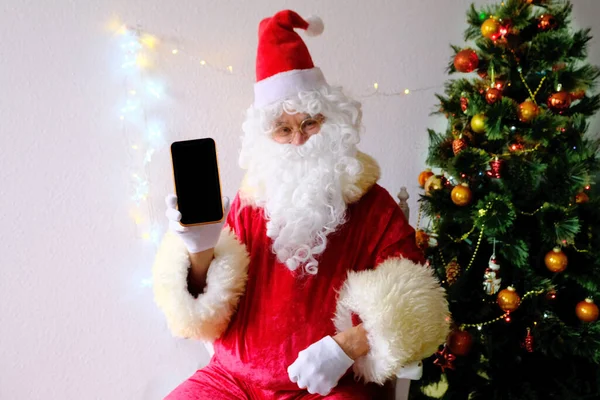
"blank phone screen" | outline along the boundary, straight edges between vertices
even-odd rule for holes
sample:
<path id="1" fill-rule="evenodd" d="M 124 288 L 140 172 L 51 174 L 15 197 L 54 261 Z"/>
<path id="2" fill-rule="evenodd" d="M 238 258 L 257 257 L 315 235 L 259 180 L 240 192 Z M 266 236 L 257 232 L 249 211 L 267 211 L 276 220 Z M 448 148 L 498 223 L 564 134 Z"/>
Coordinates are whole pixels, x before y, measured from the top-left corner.
<path id="1" fill-rule="evenodd" d="M 176 193 L 178 200 L 178 209 L 182 215 L 181 223 L 185 225 L 208 223 L 223 220 L 223 210 L 216 149 L 214 140 L 209 138 L 175 142 L 171 146 L 171 152 Z"/>

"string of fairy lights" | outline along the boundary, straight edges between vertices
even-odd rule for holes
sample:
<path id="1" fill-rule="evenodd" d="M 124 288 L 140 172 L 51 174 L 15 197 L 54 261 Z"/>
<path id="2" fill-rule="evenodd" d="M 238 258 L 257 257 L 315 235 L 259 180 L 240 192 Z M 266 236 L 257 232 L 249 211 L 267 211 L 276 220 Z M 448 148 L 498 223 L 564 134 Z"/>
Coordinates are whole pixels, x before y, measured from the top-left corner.
<path id="1" fill-rule="evenodd" d="M 253 84 L 254 76 L 229 64 L 220 65 L 195 51 L 189 51 L 180 42 L 150 33 L 139 26 L 131 26 L 114 19 L 109 24 L 109 28 L 117 39 L 120 50 L 121 60 L 120 69 L 123 73 L 123 94 L 118 112 L 123 137 L 127 144 L 127 150 L 132 159 L 130 174 L 131 183 L 130 202 L 130 215 L 136 228 L 137 236 L 158 245 L 161 234 L 160 224 L 157 220 L 155 211 L 152 206 L 152 202 L 148 201 L 152 189 L 149 173 L 149 166 L 155 153 L 167 145 L 164 122 L 159 118 L 161 102 L 165 95 L 165 84 L 161 81 L 157 72 L 164 57 L 175 57 L 183 61 L 197 64 L 199 69 L 218 73 L 224 76 L 236 76 L 248 81 L 249 86 Z M 413 88 L 383 90 L 379 82 L 373 81 L 358 99 L 402 97 L 441 88 L 442 85 Z"/>

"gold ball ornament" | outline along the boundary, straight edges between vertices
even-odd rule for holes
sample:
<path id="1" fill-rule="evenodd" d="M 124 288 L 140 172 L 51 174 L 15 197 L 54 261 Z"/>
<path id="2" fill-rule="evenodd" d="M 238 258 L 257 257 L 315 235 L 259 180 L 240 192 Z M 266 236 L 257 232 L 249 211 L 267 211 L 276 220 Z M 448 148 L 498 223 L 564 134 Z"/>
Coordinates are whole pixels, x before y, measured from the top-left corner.
<path id="1" fill-rule="evenodd" d="M 497 20 L 493 18 L 490 18 L 483 22 L 481 26 L 481 32 L 484 37 L 495 40 L 499 35 L 500 28 L 500 24 Z"/>
<path id="2" fill-rule="evenodd" d="M 423 188 L 428 178 L 434 175 L 431 169 L 426 169 L 419 174 L 418 181 L 421 188 Z"/>
<path id="3" fill-rule="evenodd" d="M 461 206 L 466 206 L 471 203 L 472 197 L 472 192 L 466 183 L 462 183 L 454 187 L 451 192 L 451 198 L 454 204 Z"/>
<path id="4" fill-rule="evenodd" d="M 593 322 L 597 320 L 599 315 L 599 310 L 598 306 L 594 304 L 593 299 L 588 298 L 583 301 L 579 302 L 576 306 L 576 314 L 579 319 L 584 322 Z"/>
<path id="5" fill-rule="evenodd" d="M 472 117 L 470 125 L 471 125 L 471 129 L 476 133 L 484 133 L 485 131 L 485 119 L 486 119 L 484 114 L 477 114 Z"/>
<path id="6" fill-rule="evenodd" d="M 548 270 L 552 272 L 557 273 L 563 272 L 566 268 L 568 264 L 568 260 L 566 254 L 558 247 L 556 247 L 545 255 L 545 264 Z"/>
<path id="7" fill-rule="evenodd" d="M 518 107 L 518 116 L 520 121 L 525 123 L 530 122 L 538 116 L 540 111 L 539 107 L 529 99 L 522 103 Z"/>
<path id="8" fill-rule="evenodd" d="M 433 191 L 442 189 L 443 185 L 443 183 L 441 177 L 436 175 L 431 175 L 426 181 L 424 185 L 424 189 L 426 193 L 426 194 L 430 194 Z"/>
<path id="9" fill-rule="evenodd" d="M 457 53 L 454 59 L 454 67 L 458 72 L 469 73 L 473 71 L 478 67 L 479 63 L 479 59 L 476 52 L 471 49 L 464 49 Z"/>
<path id="10" fill-rule="evenodd" d="M 504 289 L 498 293 L 497 302 L 501 309 L 507 312 L 511 312 L 517 309 L 520 303 L 520 297 L 516 291 L 513 287 L 509 286 L 508 288 Z"/>

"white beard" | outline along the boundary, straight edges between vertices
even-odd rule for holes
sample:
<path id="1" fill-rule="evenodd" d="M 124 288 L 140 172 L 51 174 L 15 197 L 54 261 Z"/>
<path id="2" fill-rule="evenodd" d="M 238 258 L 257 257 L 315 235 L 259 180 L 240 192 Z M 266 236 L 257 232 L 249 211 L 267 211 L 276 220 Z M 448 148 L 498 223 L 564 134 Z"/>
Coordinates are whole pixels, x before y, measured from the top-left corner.
<path id="1" fill-rule="evenodd" d="M 251 144 L 246 142 L 242 154 L 247 170 L 246 183 L 257 192 L 253 193 L 258 206 L 263 207 L 267 221 L 267 236 L 273 240 L 272 249 L 280 261 L 293 271 L 304 265 L 304 271 L 310 274 L 316 274 L 318 270 L 317 258 L 327 247 L 327 236 L 343 225 L 347 206 L 344 199 L 343 190 L 346 182 L 353 182 L 362 170 L 362 165 L 356 158 L 355 138 L 346 132 L 341 132 L 340 127 L 326 122 L 319 133 L 311 137 L 304 145 L 278 144 L 267 136 L 255 137 Z"/>

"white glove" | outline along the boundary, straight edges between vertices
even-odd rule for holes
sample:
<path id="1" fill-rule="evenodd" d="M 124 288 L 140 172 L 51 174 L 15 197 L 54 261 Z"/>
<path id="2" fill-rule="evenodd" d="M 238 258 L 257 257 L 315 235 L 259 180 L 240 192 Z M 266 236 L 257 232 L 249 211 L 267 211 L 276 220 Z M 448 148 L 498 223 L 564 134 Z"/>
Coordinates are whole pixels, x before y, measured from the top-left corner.
<path id="1" fill-rule="evenodd" d="M 397 374 L 397 379 L 401 379 L 420 380 L 422 376 L 423 370 L 423 363 L 420 361 L 415 361 L 415 362 L 402 366 Z"/>
<path id="2" fill-rule="evenodd" d="M 169 221 L 169 229 L 177 234 L 183 241 L 189 253 L 196 253 L 214 248 L 219 238 L 223 226 L 226 220 L 230 205 L 229 198 L 223 197 L 224 216 L 222 221 L 217 223 L 186 227 L 182 226 L 179 222 L 182 216 L 180 212 L 176 209 L 177 201 L 177 196 L 173 194 L 168 194 L 165 199 L 167 208 L 165 213 Z"/>
<path id="3" fill-rule="evenodd" d="M 354 362 L 340 347 L 331 336 L 327 336 L 300 352 L 296 361 L 288 367 L 288 374 L 291 381 L 298 384 L 299 389 L 307 389 L 310 394 L 319 394 L 325 397 L 337 384 L 340 379 L 353 364 Z"/>

